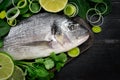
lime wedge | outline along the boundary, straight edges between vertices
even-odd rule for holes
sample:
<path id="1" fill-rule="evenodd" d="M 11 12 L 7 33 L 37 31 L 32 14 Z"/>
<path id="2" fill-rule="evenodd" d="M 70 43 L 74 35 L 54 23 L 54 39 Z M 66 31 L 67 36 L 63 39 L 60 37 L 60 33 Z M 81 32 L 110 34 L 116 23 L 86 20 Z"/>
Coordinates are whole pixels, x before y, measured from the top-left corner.
<path id="1" fill-rule="evenodd" d="M 69 0 L 39 0 L 40 4 L 43 8 L 44 9 L 49 12 L 54 12 L 55 13 L 60 11 L 64 9 L 68 1 Z"/>
<path id="2" fill-rule="evenodd" d="M 14 70 L 14 64 L 11 58 L 11 56 L 10 58 L 7 54 L 3 53 L 0 53 L 0 80 L 5 80 L 9 78 L 12 74 Z"/>
<path id="3" fill-rule="evenodd" d="M 73 57 L 77 57 L 80 53 L 80 49 L 77 47 L 74 48 L 69 51 L 68 52 L 68 56 Z"/>
<path id="4" fill-rule="evenodd" d="M 14 71 L 12 75 L 8 80 L 25 80 L 25 75 L 21 68 L 17 66 L 15 66 Z"/>

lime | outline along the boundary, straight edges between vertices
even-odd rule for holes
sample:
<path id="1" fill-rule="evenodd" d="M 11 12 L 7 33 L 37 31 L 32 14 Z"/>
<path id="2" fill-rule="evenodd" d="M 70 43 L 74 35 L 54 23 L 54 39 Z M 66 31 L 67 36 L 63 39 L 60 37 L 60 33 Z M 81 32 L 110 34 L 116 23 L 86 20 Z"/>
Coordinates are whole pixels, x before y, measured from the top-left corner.
<path id="1" fill-rule="evenodd" d="M 74 48 L 69 51 L 68 50 L 68 55 L 71 57 L 77 57 L 80 53 L 80 49 L 77 47 Z"/>
<path id="2" fill-rule="evenodd" d="M 25 75 L 23 71 L 20 67 L 16 66 L 15 65 L 14 71 L 12 75 L 8 80 L 25 80 Z"/>
<path id="3" fill-rule="evenodd" d="M 0 80 L 5 80 L 9 78 L 12 74 L 14 70 L 14 64 L 11 58 L 11 56 L 10 58 L 7 54 L 3 53 L 0 53 Z"/>
<path id="4" fill-rule="evenodd" d="M 39 2 L 41 6 L 42 7 L 44 7 L 42 8 L 49 12 L 55 12 L 53 13 L 58 12 L 64 9 L 68 1 L 69 0 L 39 0 Z"/>
<path id="5" fill-rule="evenodd" d="M 93 26 L 92 29 L 93 32 L 96 33 L 100 33 L 102 30 L 100 26 Z"/>

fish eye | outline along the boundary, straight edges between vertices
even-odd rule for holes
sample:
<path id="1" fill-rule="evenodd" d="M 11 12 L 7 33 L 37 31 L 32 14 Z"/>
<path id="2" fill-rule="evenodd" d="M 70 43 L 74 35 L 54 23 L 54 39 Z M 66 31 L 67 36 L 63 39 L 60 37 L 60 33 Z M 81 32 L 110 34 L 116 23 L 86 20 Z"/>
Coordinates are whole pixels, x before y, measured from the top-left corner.
<path id="1" fill-rule="evenodd" d="M 69 28 L 70 31 L 77 30 L 79 28 L 79 24 L 69 24 L 68 28 Z"/>

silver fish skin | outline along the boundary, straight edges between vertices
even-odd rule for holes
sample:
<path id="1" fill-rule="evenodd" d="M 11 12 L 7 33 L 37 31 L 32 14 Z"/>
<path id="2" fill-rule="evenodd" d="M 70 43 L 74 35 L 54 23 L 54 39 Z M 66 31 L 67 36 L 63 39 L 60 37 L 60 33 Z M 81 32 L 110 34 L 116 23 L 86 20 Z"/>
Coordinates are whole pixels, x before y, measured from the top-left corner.
<path id="1" fill-rule="evenodd" d="M 82 26 L 78 23 L 73 21 L 66 17 L 62 15 L 47 13 L 39 13 L 41 14 L 34 15 L 31 17 L 22 21 L 16 26 L 11 28 L 10 32 L 9 33 L 4 39 L 4 47 L 1 49 L 11 55 L 15 60 L 32 59 L 38 58 L 41 57 L 45 57 L 49 56 L 51 52 L 59 53 L 68 51 L 69 50 L 75 47 L 80 45 L 86 41 L 89 37 L 89 35 L 88 30 L 87 30 Z"/>

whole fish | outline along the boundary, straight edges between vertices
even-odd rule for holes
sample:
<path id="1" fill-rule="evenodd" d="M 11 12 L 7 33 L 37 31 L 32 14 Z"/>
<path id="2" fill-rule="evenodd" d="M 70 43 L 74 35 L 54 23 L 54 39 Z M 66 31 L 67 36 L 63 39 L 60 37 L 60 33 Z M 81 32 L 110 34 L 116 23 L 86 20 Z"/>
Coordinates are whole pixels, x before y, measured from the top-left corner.
<path id="1" fill-rule="evenodd" d="M 45 57 L 49 56 L 51 52 L 59 53 L 61 52 L 65 52 L 75 47 L 80 45 L 84 42 L 89 38 L 89 34 L 87 29 L 84 28 L 84 25 L 80 25 L 80 24 L 62 15 L 47 13 L 39 13 L 41 14 L 34 15 L 31 17 L 22 21 L 16 26 L 11 28 L 10 32 L 9 33 L 4 39 L 4 48 L 3 46 L 2 50 L 8 53 L 16 60 L 28 59 L 32 59 L 41 57 Z"/>

